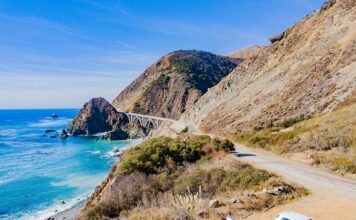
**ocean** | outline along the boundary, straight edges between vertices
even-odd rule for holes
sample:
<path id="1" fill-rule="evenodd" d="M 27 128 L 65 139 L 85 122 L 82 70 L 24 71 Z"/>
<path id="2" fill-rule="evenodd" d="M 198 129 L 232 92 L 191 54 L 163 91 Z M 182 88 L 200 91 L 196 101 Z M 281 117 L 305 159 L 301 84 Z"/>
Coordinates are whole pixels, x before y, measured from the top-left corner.
<path id="1" fill-rule="evenodd" d="M 105 178 L 115 160 L 107 155 L 113 148 L 125 148 L 133 143 L 129 141 L 111 141 L 101 140 L 96 137 L 69 137 L 65 140 L 58 137 L 52 138 L 45 131 L 51 129 L 59 131 L 65 128 L 78 111 L 71 109 L 65 110 L 51 109 L 49 110 L 0 110 L 0 219 L 43 219 L 55 213 L 69 208 L 80 201 L 88 197 Z M 59 118 L 53 119 L 51 114 L 57 114 Z"/>

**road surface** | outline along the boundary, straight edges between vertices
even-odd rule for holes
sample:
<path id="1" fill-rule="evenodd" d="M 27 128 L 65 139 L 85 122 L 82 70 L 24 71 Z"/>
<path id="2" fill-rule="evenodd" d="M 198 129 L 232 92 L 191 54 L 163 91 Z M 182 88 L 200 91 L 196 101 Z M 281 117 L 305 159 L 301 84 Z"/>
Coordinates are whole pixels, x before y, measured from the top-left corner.
<path id="1" fill-rule="evenodd" d="M 249 148 L 239 144 L 236 144 L 236 148 L 238 152 L 239 160 L 244 161 L 261 168 L 274 172 L 282 177 L 289 182 L 296 183 L 305 187 L 311 191 L 312 195 L 306 197 L 285 205 L 271 209 L 266 212 L 255 214 L 248 217 L 247 219 L 273 219 L 278 213 L 286 210 L 299 212 L 307 215 L 315 219 L 332 219 L 334 220 L 339 219 L 346 220 L 344 219 L 356 220 L 356 181 L 340 177 L 303 164 L 298 163 L 278 157 L 272 154 Z"/>

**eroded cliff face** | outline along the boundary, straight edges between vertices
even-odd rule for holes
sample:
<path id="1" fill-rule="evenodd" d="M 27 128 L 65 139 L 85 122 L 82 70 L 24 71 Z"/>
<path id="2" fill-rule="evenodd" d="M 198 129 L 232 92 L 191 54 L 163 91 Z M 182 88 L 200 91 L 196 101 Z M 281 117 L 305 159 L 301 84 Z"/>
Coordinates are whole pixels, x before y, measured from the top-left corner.
<path id="1" fill-rule="evenodd" d="M 201 97 L 193 107 L 183 116 L 181 120 L 192 121 L 204 131 L 226 134 L 232 134 L 237 130 L 249 129 L 255 126 L 265 125 L 272 121 L 275 122 L 283 120 L 288 117 L 295 117 L 301 114 L 308 115 L 320 114 L 330 111 L 349 97 L 356 88 L 356 55 L 355 51 L 356 45 L 356 9 L 354 0 L 334 0 L 328 2 L 321 8 L 281 34 L 271 40 L 272 44 L 262 49 L 254 56 L 243 62 L 218 84 Z"/>
<path id="2" fill-rule="evenodd" d="M 147 136 L 150 131 L 147 129 L 139 125 L 133 123 L 129 123 L 129 120 L 125 114 L 116 111 L 116 109 L 107 101 L 103 98 L 94 98 L 87 102 L 80 111 L 75 117 L 69 124 L 67 128 L 68 132 L 74 136 L 79 135 L 92 135 L 100 133 L 104 133 L 102 136 L 103 139 L 122 140 L 130 138 L 141 138 Z"/>
<path id="3" fill-rule="evenodd" d="M 181 114 L 187 111 L 208 89 L 216 84 L 243 60 L 241 59 L 234 59 L 215 55 L 210 53 L 199 51 L 177 51 L 166 55 L 153 64 L 114 99 L 113 105 L 118 111 L 139 113 L 171 118 L 175 119 L 179 118 Z"/>

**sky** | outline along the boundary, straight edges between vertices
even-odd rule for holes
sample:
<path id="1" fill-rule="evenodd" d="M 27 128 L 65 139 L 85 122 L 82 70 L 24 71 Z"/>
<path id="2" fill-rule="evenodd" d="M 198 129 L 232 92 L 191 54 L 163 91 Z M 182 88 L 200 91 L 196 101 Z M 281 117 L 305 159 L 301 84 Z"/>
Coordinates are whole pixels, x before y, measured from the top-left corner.
<path id="1" fill-rule="evenodd" d="M 126 0 L 0 0 L 0 109 L 61 108 L 79 108 L 92 97 L 103 97 L 111 102 L 117 94 L 148 67 L 166 53 L 183 49 L 196 49 L 223 55 L 235 50 L 254 45 L 269 45 L 268 38 L 278 34 L 321 6 L 324 1 L 320 0 Z"/>

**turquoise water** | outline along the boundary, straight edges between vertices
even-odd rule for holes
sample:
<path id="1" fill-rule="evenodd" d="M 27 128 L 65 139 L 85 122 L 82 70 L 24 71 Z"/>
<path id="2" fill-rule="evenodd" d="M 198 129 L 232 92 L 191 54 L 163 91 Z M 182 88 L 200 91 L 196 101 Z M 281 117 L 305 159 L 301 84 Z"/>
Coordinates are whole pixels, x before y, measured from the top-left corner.
<path id="1" fill-rule="evenodd" d="M 106 155 L 115 147 L 122 148 L 129 146 L 130 141 L 109 141 L 99 140 L 95 137 L 69 137 L 65 139 L 43 136 L 47 129 L 59 130 L 65 127 L 79 110 L 0 110 L 0 219 L 39 219 L 44 218 L 58 211 L 68 208 L 77 202 L 91 194 L 96 186 L 105 178 L 114 160 Z M 50 118 L 53 113 L 57 114 L 60 118 L 54 119 Z M 59 203 L 64 200 L 65 204 Z"/>

